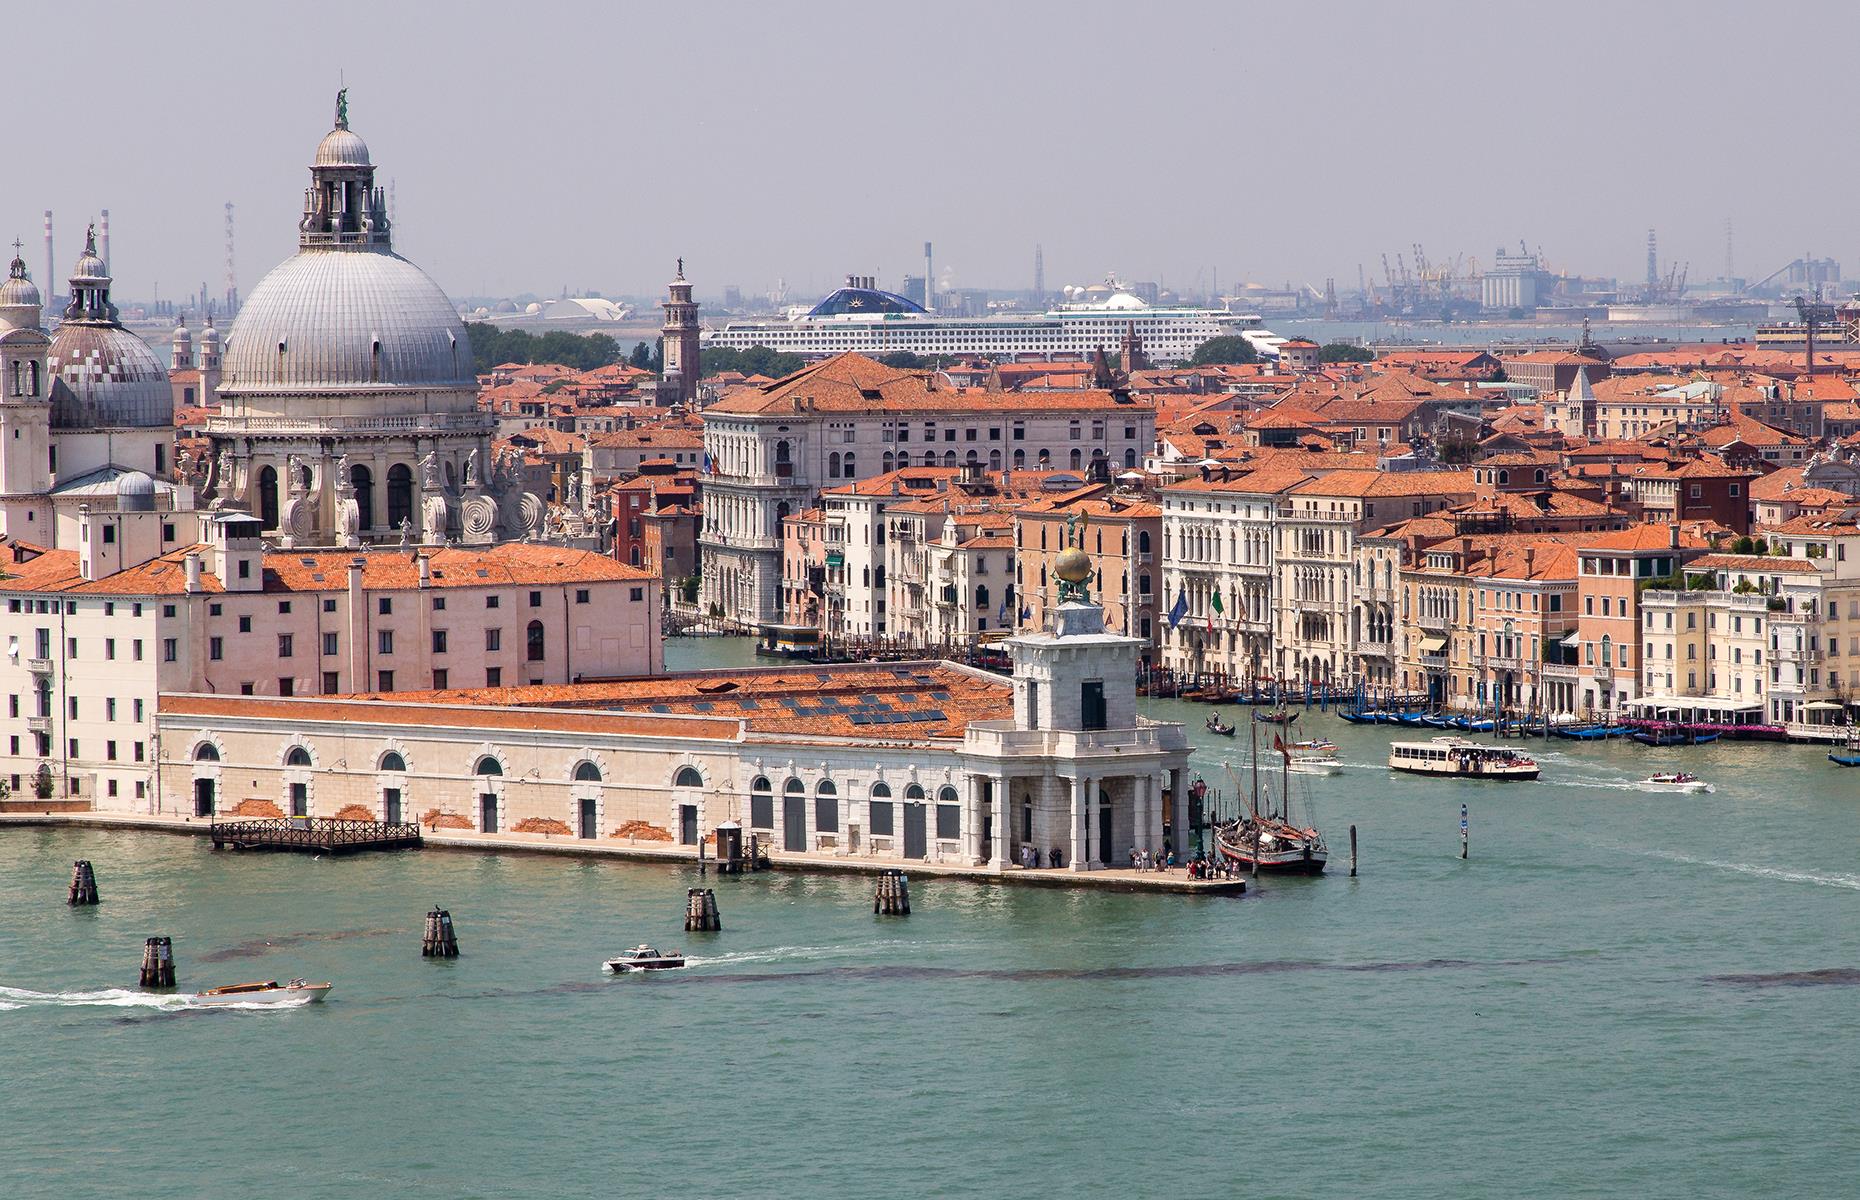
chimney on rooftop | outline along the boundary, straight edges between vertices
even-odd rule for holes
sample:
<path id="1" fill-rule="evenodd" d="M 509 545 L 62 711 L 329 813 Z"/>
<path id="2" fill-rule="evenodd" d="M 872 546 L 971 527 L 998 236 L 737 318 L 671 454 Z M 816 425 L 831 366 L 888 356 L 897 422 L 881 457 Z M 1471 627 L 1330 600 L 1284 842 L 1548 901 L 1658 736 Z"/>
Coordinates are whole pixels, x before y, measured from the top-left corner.
<path id="1" fill-rule="evenodd" d="M 422 589 L 430 588 L 431 582 L 431 569 L 429 556 L 421 552 L 416 557 L 418 580 L 418 586 Z"/>
<path id="2" fill-rule="evenodd" d="M 1680 538 L 1678 524 L 1669 526 L 1669 549 L 1678 550 L 1680 543 Z"/>
<path id="3" fill-rule="evenodd" d="M 184 555 L 183 561 L 185 582 L 184 586 L 185 592 L 190 595 L 199 593 L 201 589 L 201 556 L 198 550 L 191 550 Z"/>

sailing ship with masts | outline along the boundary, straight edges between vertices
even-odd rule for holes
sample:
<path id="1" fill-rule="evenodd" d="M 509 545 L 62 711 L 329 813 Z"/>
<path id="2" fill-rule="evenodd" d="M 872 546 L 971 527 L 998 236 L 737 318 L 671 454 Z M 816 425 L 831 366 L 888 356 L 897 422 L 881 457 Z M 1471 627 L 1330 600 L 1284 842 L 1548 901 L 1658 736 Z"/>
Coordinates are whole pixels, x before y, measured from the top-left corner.
<path id="1" fill-rule="evenodd" d="M 1322 836 L 1314 827 L 1293 824 L 1290 811 L 1290 775 L 1293 753 L 1282 737 L 1275 734 L 1273 747 L 1281 756 L 1281 776 L 1276 813 L 1269 793 L 1265 795 L 1263 808 L 1259 776 L 1257 731 L 1253 736 L 1252 787 L 1247 811 L 1230 821 L 1215 825 L 1215 844 L 1225 860 L 1246 871 L 1297 874 L 1321 874 L 1327 861 L 1328 851 Z"/>

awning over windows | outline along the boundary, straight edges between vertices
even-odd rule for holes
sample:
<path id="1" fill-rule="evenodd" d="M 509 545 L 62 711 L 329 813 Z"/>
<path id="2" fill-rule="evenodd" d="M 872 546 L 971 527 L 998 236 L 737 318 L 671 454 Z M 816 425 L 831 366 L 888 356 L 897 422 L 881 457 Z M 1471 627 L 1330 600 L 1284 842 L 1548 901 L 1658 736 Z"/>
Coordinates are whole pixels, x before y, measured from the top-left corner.
<path id="1" fill-rule="evenodd" d="M 1572 630 L 1568 635 L 1557 644 L 1563 647 L 1573 648 L 1580 645 L 1580 634 L 1579 630 Z"/>
<path id="2" fill-rule="evenodd" d="M 1447 646 L 1447 640 L 1444 636 L 1436 635 L 1426 635 L 1421 638 L 1420 647 L 1423 653 L 1432 655 L 1444 653 Z"/>

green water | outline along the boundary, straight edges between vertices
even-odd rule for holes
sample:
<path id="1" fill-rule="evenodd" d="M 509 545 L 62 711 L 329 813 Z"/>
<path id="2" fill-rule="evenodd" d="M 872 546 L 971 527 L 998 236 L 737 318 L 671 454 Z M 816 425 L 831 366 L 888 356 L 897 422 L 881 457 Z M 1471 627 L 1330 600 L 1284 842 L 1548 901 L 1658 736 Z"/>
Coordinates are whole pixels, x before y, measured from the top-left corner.
<path id="1" fill-rule="evenodd" d="M 869 879 L 776 874 L 717 881 L 723 934 L 679 932 L 687 870 L 606 862 L 440 852 L 334 860 L 214 853 L 195 840 L 154 834 L 18 829 L 0 832 L 0 1197 L 749 1195 L 872 1196 L 1827 1196 L 1851 1194 L 1860 1158 L 1860 1051 L 1849 1034 L 1860 975 L 1860 772 L 1837 771 L 1812 747 L 1713 746 L 1686 751 L 1551 743 L 1540 785 L 1459 784 L 1391 776 L 1381 767 L 1389 732 L 1312 718 L 1342 744 L 1346 774 L 1311 781 L 1310 800 L 1343 865 L 1349 823 L 1362 831 L 1361 877 L 1266 882 L 1244 900 L 1161 898 L 915 880 L 910 918 L 874 919 Z M 326 977 L 337 984 L 326 1004 L 286 1011 L 206 1011 L 133 993 L 143 937 L 173 935 L 183 991 L 255 978 Z M 693 969 L 655 978 L 603 978 L 599 960 L 643 940 L 692 952 Z M 456 915 L 464 957 L 440 963 L 419 958 L 421 915 L 437 903 Z M 1624 784 L 1681 762 L 1718 786 L 1710 796 L 1648 796 Z M 1163 702 L 1150 711 L 1189 720 L 1211 780 L 1239 747 L 1201 734 L 1205 709 Z M 95 862 L 104 904 L 75 912 L 62 903 L 71 860 Z M 1471 859 L 1457 858 L 1460 801 L 1471 805 Z"/>

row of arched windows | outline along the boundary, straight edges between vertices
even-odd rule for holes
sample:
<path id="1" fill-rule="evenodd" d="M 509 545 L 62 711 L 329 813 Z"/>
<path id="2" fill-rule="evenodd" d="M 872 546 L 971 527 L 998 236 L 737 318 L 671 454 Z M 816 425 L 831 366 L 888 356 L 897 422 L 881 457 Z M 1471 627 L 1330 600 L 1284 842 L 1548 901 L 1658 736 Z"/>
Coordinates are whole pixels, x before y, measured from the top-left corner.
<path id="1" fill-rule="evenodd" d="M 378 772 L 389 774 L 405 773 L 408 769 L 405 757 L 400 751 L 390 750 L 382 754 L 376 766 Z M 474 763 L 472 774 L 479 777 L 502 777 L 503 764 L 494 755 L 482 755 Z M 572 775 L 575 782 L 604 782 L 600 766 L 584 758 L 576 766 Z M 314 765 L 308 748 L 294 744 L 285 754 L 284 765 L 291 768 L 308 768 Z M 695 768 L 687 766 L 678 771 L 673 787 L 694 788 L 703 786 L 702 776 Z M 217 763 L 222 760 L 218 749 L 212 742 L 203 742 L 195 749 L 194 760 L 201 763 Z"/>

